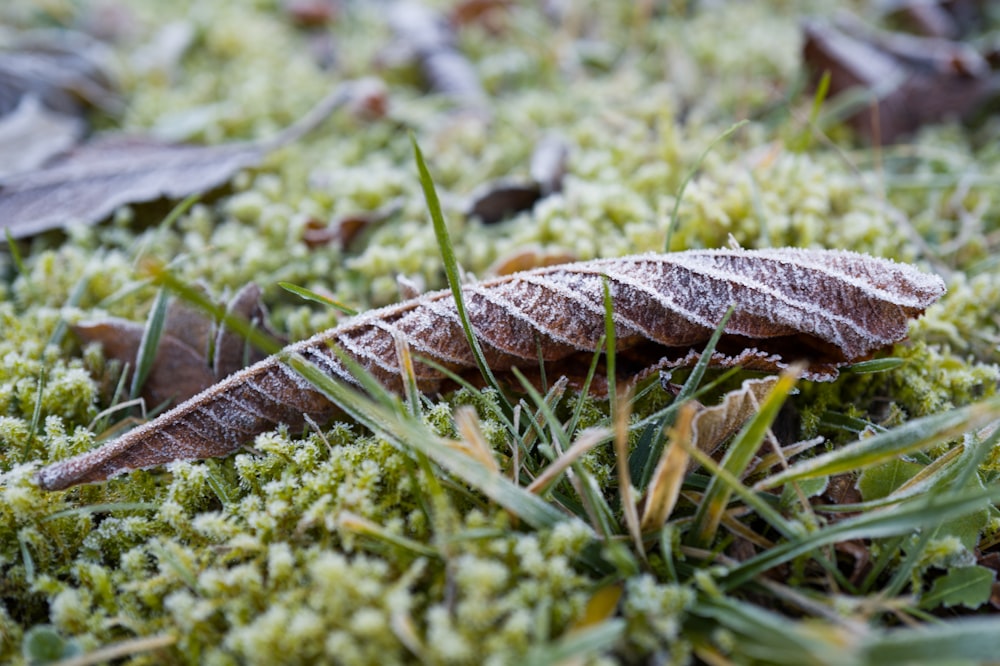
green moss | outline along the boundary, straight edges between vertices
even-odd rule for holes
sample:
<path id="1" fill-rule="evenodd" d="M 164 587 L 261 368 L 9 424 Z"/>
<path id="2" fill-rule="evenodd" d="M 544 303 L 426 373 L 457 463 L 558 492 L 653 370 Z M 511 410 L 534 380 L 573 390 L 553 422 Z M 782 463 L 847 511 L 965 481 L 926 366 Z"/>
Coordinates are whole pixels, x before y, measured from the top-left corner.
<path id="1" fill-rule="evenodd" d="M 659 583 L 652 577 L 647 575 L 636 577 L 628 581 L 623 608 L 623 614 L 628 624 L 627 635 L 632 648 L 638 654 L 663 651 L 669 654 L 672 662 L 682 663 L 688 659 L 691 645 L 681 638 L 681 623 L 685 613 L 694 602 L 694 594 L 690 588 Z"/>

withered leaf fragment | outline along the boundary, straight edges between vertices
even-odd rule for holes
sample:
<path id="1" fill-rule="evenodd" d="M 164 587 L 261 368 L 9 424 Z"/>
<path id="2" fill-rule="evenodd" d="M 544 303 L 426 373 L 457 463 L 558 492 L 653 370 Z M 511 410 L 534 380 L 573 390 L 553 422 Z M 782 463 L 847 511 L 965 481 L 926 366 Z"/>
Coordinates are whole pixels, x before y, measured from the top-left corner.
<path id="1" fill-rule="evenodd" d="M 34 170 L 12 175 L 0 180 L 0 227 L 8 228 L 16 239 L 78 222 L 93 223 L 105 218 L 124 204 L 150 201 L 162 197 L 178 199 L 222 185 L 241 169 L 255 166 L 268 152 L 296 140 L 319 124 L 337 107 L 371 94 L 372 84 L 369 79 L 341 84 L 300 120 L 272 138 L 262 141 L 206 146 L 167 143 L 149 137 L 107 136 L 82 145 L 65 156 Z"/>
<path id="2" fill-rule="evenodd" d="M 364 244 L 357 241 L 367 236 L 369 232 L 399 212 L 403 207 L 403 198 L 395 198 L 383 206 L 373 210 L 354 212 L 338 216 L 328 224 L 310 221 L 304 230 L 302 238 L 306 245 L 312 248 L 320 247 L 334 243 L 344 250 L 359 249 L 354 247 Z"/>
<path id="3" fill-rule="evenodd" d="M 561 191 L 567 168 L 569 146 L 566 140 L 552 133 L 543 137 L 538 143 L 532 154 L 530 166 L 531 180 L 526 181 L 505 178 L 487 183 L 472 194 L 466 213 L 469 217 L 477 217 L 485 224 L 494 224 L 525 210 L 531 210 L 539 200 L 551 194 Z"/>
<path id="4" fill-rule="evenodd" d="M 991 4 L 989 0 L 887 0 L 878 6 L 885 14 L 884 18 L 894 24 L 901 24 L 903 28 L 910 32 L 927 36 L 954 39 L 972 35 L 988 25 L 988 12 Z"/>
<path id="5" fill-rule="evenodd" d="M 164 332 L 159 341 L 156 356 L 140 394 L 150 408 L 161 405 L 169 401 L 181 401 L 212 385 L 217 379 L 207 364 L 205 356 L 181 340 Z M 79 322 L 71 327 L 82 344 L 99 343 L 102 347 L 105 358 L 118 360 L 129 364 L 130 374 L 134 367 L 145 327 L 142 323 L 110 318 L 100 320 Z"/>
<path id="6" fill-rule="evenodd" d="M 643 502 L 642 521 L 643 531 L 661 527 L 669 516 L 679 495 L 681 483 L 689 467 L 689 454 L 677 439 L 684 439 L 706 453 L 711 454 L 757 412 L 767 393 L 773 389 L 778 380 L 776 375 L 745 380 L 739 388 L 725 394 L 719 404 L 706 408 L 696 401 L 689 402 L 683 408 L 670 432 L 670 442 L 663 451 L 652 476 L 652 481 Z"/>
<path id="7" fill-rule="evenodd" d="M 487 275 L 494 276 L 501 276 L 538 268 L 575 262 L 578 258 L 568 251 L 556 249 L 544 249 L 538 246 L 530 245 L 499 258 L 487 269 Z"/>
<path id="8" fill-rule="evenodd" d="M 249 345 L 241 335 L 227 327 L 224 322 L 220 322 L 215 330 L 215 339 L 212 356 L 214 373 L 217 379 L 222 379 L 249 365 L 261 361 L 266 355 L 256 348 Z M 260 287 L 253 282 L 243 287 L 232 299 L 227 306 L 227 314 L 248 322 L 257 328 L 266 331 L 273 339 L 278 337 L 268 326 L 268 313 L 262 302 Z"/>
<path id="9" fill-rule="evenodd" d="M 238 170 L 258 164 L 264 153 L 259 147 L 249 145 L 203 146 L 164 143 L 151 138 L 133 137 L 113 137 L 94 141 L 80 146 L 59 160 L 40 169 L 13 175 L 0 183 L 0 226 L 9 228 L 16 239 L 75 223 L 92 223 L 107 217 L 123 204 L 151 201 L 158 198 L 179 199 L 195 192 L 207 191 L 224 183 Z"/>
<path id="10" fill-rule="evenodd" d="M 471 63 L 458 49 L 453 27 L 445 17 L 417 2 L 399 2 L 392 5 L 387 21 L 398 39 L 394 46 L 407 50 L 418 63 L 424 78 L 431 90 L 473 106 L 479 106 L 485 98 L 485 93 L 479 81 L 478 74 Z"/>
<path id="11" fill-rule="evenodd" d="M 178 403 L 188 399 L 229 375 L 265 357 L 259 350 L 246 347 L 243 338 L 223 325 L 217 325 L 208 316 L 174 299 L 169 305 L 153 363 L 140 394 L 149 408 L 169 402 Z M 145 324 L 114 318 L 105 319 L 78 322 L 72 328 L 82 344 L 99 343 L 106 358 L 117 360 L 135 370 Z M 266 324 L 266 312 L 261 304 L 259 287 L 251 283 L 240 290 L 227 306 L 227 312 L 263 328 Z"/>
<path id="12" fill-rule="evenodd" d="M 489 182 L 472 195 L 471 202 L 466 212 L 466 216 L 478 218 L 485 224 L 495 224 L 520 212 L 532 209 L 542 195 L 540 187 L 535 183 L 528 183 L 506 179 Z"/>
<path id="13" fill-rule="evenodd" d="M 860 91 L 870 96 L 872 102 L 850 116 L 849 122 L 859 132 L 877 143 L 890 144 L 928 124 L 954 119 L 967 120 L 983 109 L 1000 94 L 1000 74 L 991 71 L 986 59 L 967 44 L 939 38 L 925 38 L 896 33 L 879 32 L 869 29 L 858 21 L 844 17 L 837 24 L 812 20 L 804 24 L 804 61 L 816 77 L 830 72 L 830 95 L 836 95 L 850 91 Z"/>
<path id="14" fill-rule="evenodd" d="M 83 135 L 86 128 L 84 121 L 78 117 L 51 111 L 44 106 L 34 94 L 24 96 L 16 109 L 0 117 L 0 179 L 37 168 L 55 156 L 73 147 Z"/>
<path id="15" fill-rule="evenodd" d="M 719 404 L 702 408 L 693 416 L 691 429 L 693 444 L 706 453 L 711 454 L 725 441 L 735 434 L 737 430 L 757 412 L 761 403 L 777 382 L 777 376 L 745 379 L 740 388 L 726 393 Z"/>
<path id="16" fill-rule="evenodd" d="M 118 93 L 111 65 L 113 58 L 109 48 L 97 40 L 83 33 L 69 30 L 36 30 L 2 35 L 12 42 L 11 48 L 0 48 L 0 116 L 17 108 L 24 96 L 34 95 L 50 110 L 72 116 L 81 116 L 87 107 L 99 108 L 111 112 L 121 109 L 122 101 Z"/>
<path id="17" fill-rule="evenodd" d="M 731 304 L 734 309 L 711 363 L 774 371 L 796 362 L 805 363 L 805 379 L 833 380 L 839 366 L 859 360 L 905 337 L 909 319 L 918 316 L 944 292 L 943 280 L 904 264 L 851 252 L 785 248 L 753 251 L 736 249 L 640 255 L 561 265 L 506 276 L 463 287 L 469 317 L 490 367 L 501 373 L 516 367 L 530 371 L 542 357 L 550 377 L 582 367 L 598 349 L 605 331 L 603 285 L 607 281 L 613 301 L 617 348 L 623 360 L 628 355 L 641 375 L 653 368 L 692 364 Z M 151 422 L 98 449 L 41 470 L 36 478 L 44 489 L 60 489 L 167 462 L 225 455 L 278 423 L 300 426 L 306 415 L 323 423 L 336 412 L 332 403 L 275 355 L 239 372 Z M 287 348 L 337 380 L 357 383 L 330 347 L 339 347 L 391 390 L 403 389 L 396 341 L 404 341 L 412 351 L 417 388 L 427 393 L 439 390 L 446 381 L 440 370 L 419 360 L 422 356 L 463 375 L 473 376 L 477 366 L 462 329 L 451 291 L 435 291 L 396 305 L 374 310 Z"/>

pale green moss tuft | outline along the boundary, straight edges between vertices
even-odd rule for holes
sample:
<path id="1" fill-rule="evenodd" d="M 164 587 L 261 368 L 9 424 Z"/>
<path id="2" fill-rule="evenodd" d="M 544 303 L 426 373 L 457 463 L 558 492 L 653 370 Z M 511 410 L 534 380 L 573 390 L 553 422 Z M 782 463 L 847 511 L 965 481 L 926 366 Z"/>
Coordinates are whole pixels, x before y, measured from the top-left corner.
<path id="1" fill-rule="evenodd" d="M 680 630 L 685 613 L 695 600 L 694 594 L 690 588 L 658 583 L 652 576 L 642 575 L 631 579 L 627 582 L 622 610 L 627 623 L 627 634 L 630 645 L 641 653 L 663 651 L 670 654 L 673 661 L 683 663 L 692 646 L 680 638 Z"/>

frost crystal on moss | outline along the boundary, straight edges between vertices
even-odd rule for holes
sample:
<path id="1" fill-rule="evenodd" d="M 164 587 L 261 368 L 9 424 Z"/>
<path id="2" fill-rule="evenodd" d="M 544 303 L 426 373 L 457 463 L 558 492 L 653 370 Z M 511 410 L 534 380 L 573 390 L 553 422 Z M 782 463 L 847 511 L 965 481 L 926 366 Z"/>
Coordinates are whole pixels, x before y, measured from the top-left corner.
<path id="1" fill-rule="evenodd" d="M 694 594 L 689 588 L 658 583 L 651 576 L 643 575 L 629 580 L 626 586 L 623 613 L 627 623 L 629 642 L 641 651 L 670 651 L 674 660 L 681 660 L 690 646 L 679 638 L 680 629 L 686 610 L 694 601 Z"/>

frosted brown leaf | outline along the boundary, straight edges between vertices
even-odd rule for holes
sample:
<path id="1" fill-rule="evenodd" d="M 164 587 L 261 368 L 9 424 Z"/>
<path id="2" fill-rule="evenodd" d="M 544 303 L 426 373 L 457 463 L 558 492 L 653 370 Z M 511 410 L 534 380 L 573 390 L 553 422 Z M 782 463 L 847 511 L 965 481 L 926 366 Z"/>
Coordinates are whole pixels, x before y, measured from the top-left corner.
<path id="1" fill-rule="evenodd" d="M 941 279 L 906 265 L 857 253 L 786 248 L 755 251 L 736 249 L 641 255 L 568 264 L 519 273 L 463 287 L 469 317 L 490 366 L 500 374 L 515 367 L 531 371 L 543 356 L 548 374 L 572 374 L 596 352 L 605 328 L 602 281 L 607 279 L 613 299 L 619 368 L 636 377 L 657 368 L 691 365 L 731 304 L 735 307 L 711 363 L 772 371 L 797 361 L 806 363 L 805 379 L 830 380 L 837 376 L 837 367 L 863 359 L 906 336 L 909 319 L 918 316 L 945 291 Z M 299 427 L 307 415 L 321 423 L 332 416 L 336 408 L 302 377 L 275 357 L 270 357 L 217 384 L 161 416 L 94 451 L 40 470 L 37 479 L 42 488 L 59 489 L 169 462 L 226 455 L 280 422 Z M 415 357 L 425 356 L 460 374 L 474 375 L 477 369 L 450 292 L 439 290 L 396 305 L 365 313 L 340 326 L 288 347 L 337 380 L 356 382 L 330 349 L 337 345 L 391 390 L 402 388 L 395 339 L 406 340 Z M 414 367 L 420 391 L 435 392 L 444 385 L 441 371 L 418 361 Z"/>

